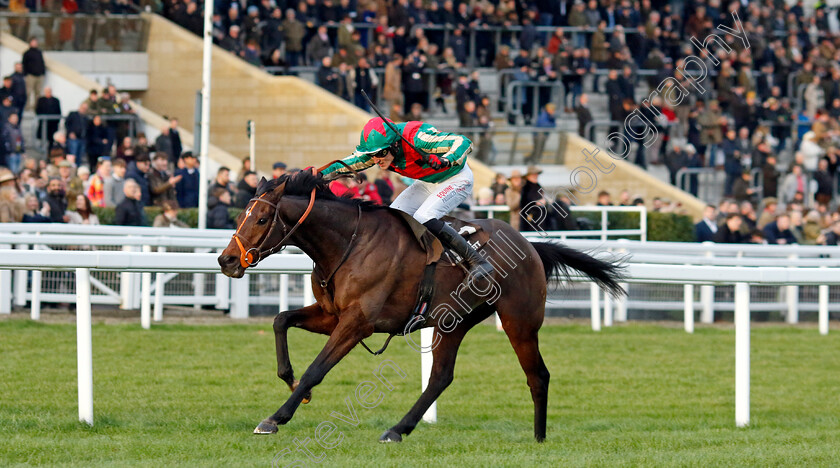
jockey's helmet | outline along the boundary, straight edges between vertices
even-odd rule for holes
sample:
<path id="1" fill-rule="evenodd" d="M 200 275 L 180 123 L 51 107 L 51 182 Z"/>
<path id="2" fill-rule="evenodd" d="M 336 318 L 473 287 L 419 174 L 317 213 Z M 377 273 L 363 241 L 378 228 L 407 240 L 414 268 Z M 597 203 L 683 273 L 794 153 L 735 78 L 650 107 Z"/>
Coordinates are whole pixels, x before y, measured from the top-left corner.
<path id="1" fill-rule="evenodd" d="M 356 149 L 357 153 L 367 154 L 376 153 L 391 146 L 395 143 L 400 140 L 399 135 L 388 125 L 384 122 L 382 118 L 377 117 L 369 120 L 363 129 L 360 136 L 360 142 Z M 387 120 L 393 125 L 393 121 Z"/>

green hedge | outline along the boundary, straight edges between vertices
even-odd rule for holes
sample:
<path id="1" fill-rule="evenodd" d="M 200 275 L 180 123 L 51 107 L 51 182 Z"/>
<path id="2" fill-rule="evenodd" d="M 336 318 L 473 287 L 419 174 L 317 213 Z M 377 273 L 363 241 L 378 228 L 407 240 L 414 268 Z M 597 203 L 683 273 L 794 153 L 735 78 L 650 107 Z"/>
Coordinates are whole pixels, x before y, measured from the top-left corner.
<path id="1" fill-rule="evenodd" d="M 695 240 L 693 220 L 690 216 L 672 213 L 647 212 L 647 240 L 652 241 L 691 242 Z M 610 229 L 639 229 L 639 213 L 631 212 L 610 213 L 608 217 Z M 601 229 L 601 214 L 594 212 L 578 213 L 577 218 L 584 218 L 589 220 L 595 229 Z"/>
<path id="2" fill-rule="evenodd" d="M 178 211 L 178 219 L 182 221 L 192 228 L 198 228 L 198 208 L 185 208 Z M 115 212 L 115 208 L 108 208 L 94 207 L 93 209 L 101 224 L 110 225 L 114 225 Z M 144 208 L 148 222 L 151 224 L 154 220 L 156 216 L 162 213 L 162 208 L 155 206 Z M 235 220 L 237 216 L 241 213 L 242 209 L 238 208 L 229 208 L 231 219 Z"/>

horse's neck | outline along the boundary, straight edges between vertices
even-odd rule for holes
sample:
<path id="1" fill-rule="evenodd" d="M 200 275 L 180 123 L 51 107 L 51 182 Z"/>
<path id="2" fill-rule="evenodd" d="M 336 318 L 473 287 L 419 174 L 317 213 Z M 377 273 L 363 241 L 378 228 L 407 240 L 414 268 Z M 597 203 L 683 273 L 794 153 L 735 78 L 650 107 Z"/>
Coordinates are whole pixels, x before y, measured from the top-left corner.
<path id="1" fill-rule="evenodd" d="M 358 208 L 332 202 L 317 200 L 314 205 L 309 215 L 292 238 L 292 243 L 297 246 L 322 268 L 332 268 L 339 259 L 350 242 L 358 217 Z M 308 204 L 308 199 L 290 211 L 293 218 L 287 221 L 293 224 L 302 216 Z"/>

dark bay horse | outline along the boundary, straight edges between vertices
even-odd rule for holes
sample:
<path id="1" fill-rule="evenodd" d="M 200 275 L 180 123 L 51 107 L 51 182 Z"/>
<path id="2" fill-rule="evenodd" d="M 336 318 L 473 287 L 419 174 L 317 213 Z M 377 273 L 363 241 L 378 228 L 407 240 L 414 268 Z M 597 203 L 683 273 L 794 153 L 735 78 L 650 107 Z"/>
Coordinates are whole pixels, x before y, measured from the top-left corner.
<path id="1" fill-rule="evenodd" d="M 259 183 L 257 194 L 237 220 L 238 230 L 218 260 L 226 276 L 241 278 L 246 269 L 287 244 L 300 247 L 315 263 L 311 281 L 317 304 L 280 313 L 274 320 L 278 375 L 293 392 L 287 401 L 272 415 L 261 422 L 253 432 L 260 434 L 277 433 L 278 424 L 287 424 L 300 404 L 308 402 L 313 388 L 321 382 L 332 367 L 364 339 L 375 333 L 400 334 L 412 316 L 428 255 L 411 232 L 408 224 L 390 209 L 332 195 L 325 179 L 306 170 Z M 425 323 L 416 328 L 435 327 L 436 346 L 433 350 L 433 366 L 427 388 L 402 420 L 383 434 L 379 441 L 399 441 L 414 429 L 426 410 L 452 381 L 456 356 L 462 339 L 471 328 L 497 311 L 527 379 L 535 407 L 534 434 L 538 442 L 545 439 L 549 374 L 538 347 L 538 332 L 543 322 L 548 278 L 557 273 L 568 275 L 570 268 L 583 273 L 615 296 L 624 292 L 618 283 L 622 268 L 564 246 L 545 242 L 530 243 L 506 222 L 491 219 L 475 221 L 491 238 L 482 250 L 497 269 L 484 285 L 470 286 L 465 298 L 454 294 L 466 276 L 463 268 L 437 266 L 434 291 Z M 325 346 L 298 381 L 288 359 L 287 332 L 290 326 L 330 336 Z"/>

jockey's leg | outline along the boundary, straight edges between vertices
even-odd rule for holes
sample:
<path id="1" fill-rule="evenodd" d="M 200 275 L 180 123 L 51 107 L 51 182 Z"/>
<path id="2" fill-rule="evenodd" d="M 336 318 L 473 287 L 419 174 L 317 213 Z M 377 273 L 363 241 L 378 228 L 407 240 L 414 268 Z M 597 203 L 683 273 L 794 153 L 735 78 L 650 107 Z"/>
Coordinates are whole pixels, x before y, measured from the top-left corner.
<path id="1" fill-rule="evenodd" d="M 450 226 L 439 219 L 444 216 L 464 201 L 471 192 L 473 180 L 471 171 L 466 166 L 461 172 L 445 181 L 435 184 L 435 190 L 415 212 L 412 216 L 423 224 L 447 246 L 464 259 L 469 270 L 469 274 L 465 282 L 479 280 L 489 276 L 494 270 L 493 266 L 476 252 L 469 243 Z"/>
<path id="2" fill-rule="evenodd" d="M 418 180 L 398 195 L 396 199 L 391 203 L 390 207 L 401 211 L 413 216 L 418 209 L 427 199 L 435 189 L 437 184 L 431 184 Z"/>

